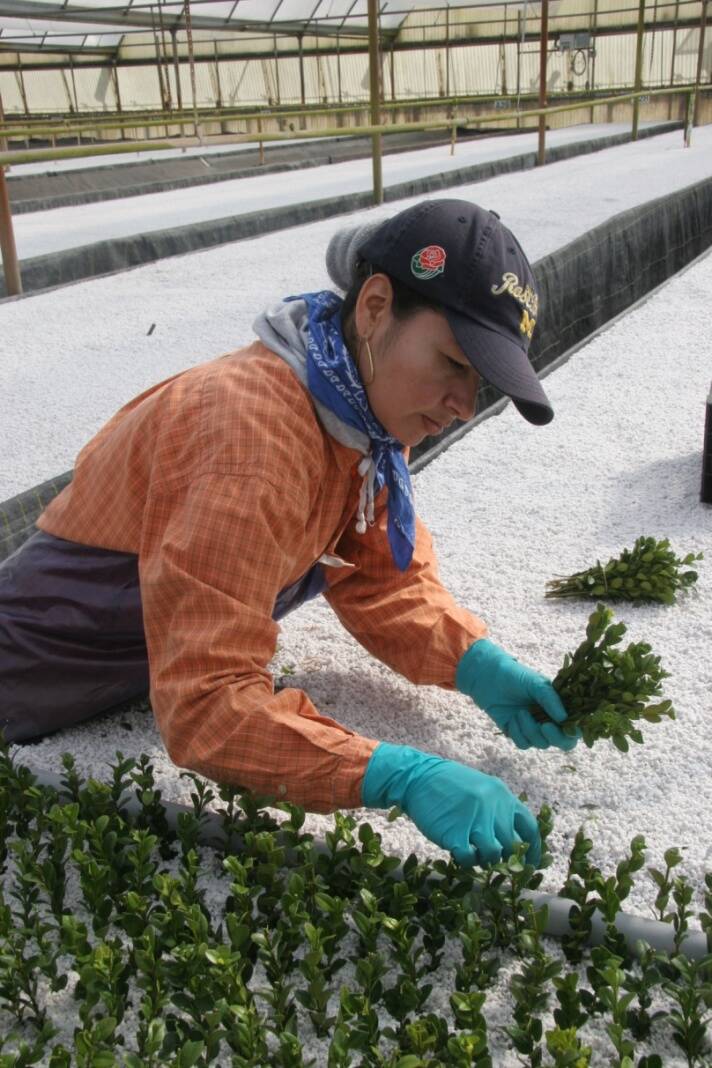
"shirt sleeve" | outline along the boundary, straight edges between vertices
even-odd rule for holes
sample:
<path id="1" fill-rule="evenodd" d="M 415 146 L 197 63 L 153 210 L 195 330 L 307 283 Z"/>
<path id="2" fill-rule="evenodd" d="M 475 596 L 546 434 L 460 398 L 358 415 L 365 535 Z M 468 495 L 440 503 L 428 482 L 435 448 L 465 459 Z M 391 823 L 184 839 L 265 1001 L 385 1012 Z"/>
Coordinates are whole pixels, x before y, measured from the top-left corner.
<path id="1" fill-rule="evenodd" d="M 411 563 L 406 571 L 400 571 L 392 560 L 387 531 L 387 489 L 380 494 L 374 523 L 363 536 L 355 533 L 354 524 L 350 524 L 339 543 L 339 553 L 357 565 L 354 572 L 342 578 L 337 576 L 325 596 L 347 630 L 374 656 L 416 684 L 429 684 L 453 690 L 457 664 L 461 657 L 474 641 L 487 635 L 486 625 L 481 619 L 459 606 L 440 582 L 431 536 L 424 524 L 416 517 L 416 542 Z"/>
<path id="2" fill-rule="evenodd" d="M 234 784 L 320 812 L 361 805 L 361 782 L 376 741 L 364 738 L 319 713 L 304 691 L 289 688 L 275 694 L 267 666 L 275 651 L 278 628 L 271 617 L 276 594 L 290 578 L 295 531 L 303 530 L 305 507 L 299 485 L 291 490 L 261 467 L 259 473 L 204 473 L 181 488 L 151 495 L 144 518 L 144 543 L 139 560 L 145 631 L 150 662 L 152 703 L 159 729 L 172 761 L 218 782 Z"/>

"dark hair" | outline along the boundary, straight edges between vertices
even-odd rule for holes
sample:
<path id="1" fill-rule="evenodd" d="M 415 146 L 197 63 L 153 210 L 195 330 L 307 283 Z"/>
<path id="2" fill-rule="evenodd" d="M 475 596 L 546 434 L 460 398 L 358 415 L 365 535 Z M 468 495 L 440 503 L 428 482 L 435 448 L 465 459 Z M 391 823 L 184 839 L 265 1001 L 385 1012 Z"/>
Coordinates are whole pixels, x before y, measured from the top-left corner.
<path id="1" fill-rule="evenodd" d="M 353 355 L 356 340 L 354 332 L 353 313 L 359 294 L 364 283 L 372 273 L 383 273 L 388 277 L 393 289 L 393 299 L 392 310 L 394 318 L 400 321 L 406 320 L 421 310 L 430 310 L 441 311 L 443 306 L 412 289 L 396 278 L 374 265 L 358 259 L 353 280 L 345 295 L 341 311 L 341 319 L 344 338 Z"/>

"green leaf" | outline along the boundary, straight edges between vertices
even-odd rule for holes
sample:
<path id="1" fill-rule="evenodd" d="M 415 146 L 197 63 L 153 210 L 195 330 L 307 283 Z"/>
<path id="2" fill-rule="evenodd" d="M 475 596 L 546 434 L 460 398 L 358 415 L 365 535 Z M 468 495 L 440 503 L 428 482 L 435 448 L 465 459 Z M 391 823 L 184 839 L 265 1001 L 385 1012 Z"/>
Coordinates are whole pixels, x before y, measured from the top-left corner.
<path id="1" fill-rule="evenodd" d="M 91 1061 L 92 1068 L 117 1068 L 118 1062 L 113 1054 L 109 1051 L 92 1052 Z"/>
<path id="2" fill-rule="evenodd" d="M 179 1068 L 192 1068 L 196 1063 L 203 1053 L 205 1046 L 204 1042 L 200 1040 L 190 1040 L 185 1042 L 180 1051 L 177 1061 Z"/>
<path id="3" fill-rule="evenodd" d="M 107 1017 L 98 1021 L 95 1025 L 92 1032 L 92 1036 L 95 1041 L 100 1043 L 105 1041 L 113 1035 L 117 1025 L 117 1020 L 112 1017 Z"/>

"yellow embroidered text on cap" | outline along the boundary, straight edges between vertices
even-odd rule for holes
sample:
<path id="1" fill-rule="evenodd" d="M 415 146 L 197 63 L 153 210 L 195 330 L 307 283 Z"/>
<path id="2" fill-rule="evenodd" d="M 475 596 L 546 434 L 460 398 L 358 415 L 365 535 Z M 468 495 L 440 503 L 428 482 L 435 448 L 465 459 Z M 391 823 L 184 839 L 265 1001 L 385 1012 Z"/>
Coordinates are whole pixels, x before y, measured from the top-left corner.
<path id="1" fill-rule="evenodd" d="M 511 295 L 530 312 L 532 316 L 536 317 L 538 313 L 538 297 L 535 291 L 527 284 L 524 288 L 520 285 L 518 276 L 512 272 L 506 272 L 502 278 L 502 282 L 499 286 L 493 285 L 491 289 L 492 294 L 496 296 L 500 295 L 506 292 Z"/>

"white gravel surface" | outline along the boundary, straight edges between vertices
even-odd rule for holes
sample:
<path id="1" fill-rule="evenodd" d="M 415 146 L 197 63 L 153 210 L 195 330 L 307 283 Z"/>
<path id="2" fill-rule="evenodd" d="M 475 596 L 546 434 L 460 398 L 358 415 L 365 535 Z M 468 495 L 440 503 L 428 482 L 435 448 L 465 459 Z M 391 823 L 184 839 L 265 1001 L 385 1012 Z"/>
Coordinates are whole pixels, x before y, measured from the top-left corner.
<path id="1" fill-rule="evenodd" d="M 557 417 L 546 427 L 532 427 L 508 403 L 501 414 L 487 419 L 413 478 L 418 509 L 434 536 L 443 581 L 461 603 L 487 620 L 492 638 L 523 661 L 553 676 L 566 653 L 580 643 L 592 604 L 544 600 L 545 580 L 608 558 L 643 534 L 669 537 L 677 553 L 706 552 L 695 591 L 675 606 L 622 606 L 615 613 L 629 625 L 626 640 L 649 640 L 671 675 L 664 688 L 679 713 L 676 721 L 647 726 L 645 744 L 624 755 L 606 742 L 590 750 L 580 744 L 572 754 L 516 750 L 464 696 L 414 686 L 374 660 L 342 629 L 327 605 L 318 598 L 284 620 L 273 670 L 292 685 L 306 689 L 321 710 L 369 737 L 417 745 L 500 776 L 517 791 L 525 791 L 534 809 L 546 801 L 556 812 L 555 846 L 558 858 L 548 885 L 560 878 L 575 830 L 584 823 L 595 840 L 595 856 L 603 864 L 621 856 L 634 835 L 642 832 L 650 846 L 651 863 L 661 861 L 664 849 L 678 844 L 696 885 L 712 864 L 708 817 L 712 812 L 712 735 L 708 728 L 712 687 L 712 508 L 699 502 L 702 435 L 711 374 L 706 295 L 712 286 L 712 255 L 708 255 L 660 289 L 657 294 L 578 352 L 545 380 Z M 126 716 L 106 717 L 21 749 L 34 766 L 57 771 L 61 752 L 72 751 L 81 767 L 98 776 L 115 751 L 152 754 L 166 799 L 185 800 L 189 791 L 166 755 L 149 714 L 137 710 Z M 390 825 L 371 815 L 389 844 L 400 852 L 434 851 L 410 823 Z M 643 914 L 652 899 L 646 888 L 634 893 L 630 902 Z M 313 826 L 320 829 L 329 821 L 312 815 Z"/>
<path id="2" fill-rule="evenodd" d="M 151 385 L 187 367 L 240 346 L 252 336 L 251 325 L 258 310 L 284 295 L 330 285 L 324 266 L 324 252 L 330 236 L 341 227 L 388 216 L 422 197 L 297 227 L 158 262 L 53 291 L 0 302 L 0 419 L 5 441 L 5 462 L 0 472 L 0 502 L 71 467 L 80 448 L 120 406 Z M 533 263 L 614 214 L 712 175 L 712 126 L 696 129 L 692 148 L 684 150 L 679 132 L 459 188 L 445 192 L 494 208 L 519 239 Z M 123 211 L 124 200 L 100 205 L 107 222 Z M 300 198 L 311 195 L 311 170 L 288 180 L 302 183 Z M 50 385 L 52 404 L 45 403 Z"/>
<path id="3" fill-rule="evenodd" d="M 443 580 L 460 602 L 487 620 L 493 639 L 522 660 L 552 676 L 581 638 L 592 605 L 545 601 L 544 582 L 619 552 L 640 534 L 669 536 L 678 553 L 704 551 L 697 590 L 674 607 L 622 607 L 616 613 L 628 626 L 627 640 L 649 640 L 671 675 L 664 689 L 677 708 L 678 720 L 647 727 L 645 744 L 624 755 L 606 743 L 568 753 L 516 750 L 466 698 L 429 688 L 416 688 L 370 658 L 338 624 L 325 602 L 313 602 L 285 620 L 273 668 L 307 691 L 321 710 L 367 736 L 420 746 L 500 776 L 536 810 L 546 801 L 555 810 L 554 861 L 542 889 L 559 889 L 576 828 L 583 825 L 594 841 L 593 860 L 611 873 L 636 833 L 649 843 L 648 863 L 660 866 L 664 849 L 677 844 L 684 855 L 684 871 L 698 888 L 712 864 L 709 825 L 712 808 L 712 665 L 712 509 L 699 502 L 702 434 L 710 380 L 709 293 L 712 288 L 712 256 L 706 256 L 574 355 L 545 381 L 557 418 L 547 427 L 531 427 L 509 405 L 450 448 L 414 478 L 418 510 L 434 534 Z M 325 284 L 321 255 L 329 236 L 344 220 L 332 220 L 0 305 L 4 387 L 0 420 L 16 450 L 7 455 L 1 499 L 71 466 L 75 451 L 121 403 L 152 382 L 246 340 L 254 312 L 280 294 Z M 588 225 L 639 158 L 658 144 L 658 163 L 677 149 L 659 139 L 452 192 L 499 209 L 534 259 L 563 241 L 545 247 L 554 212 L 573 218 L 581 209 L 583 175 L 588 174 Z M 149 713 L 138 706 L 122 715 L 99 719 L 20 750 L 32 766 L 58 771 L 62 752 L 71 751 L 84 772 L 102 777 L 117 748 L 127 755 L 151 754 L 164 798 L 187 801 L 189 788 L 166 756 Z M 406 819 L 389 825 L 377 812 L 362 812 L 393 852 L 439 855 Z M 649 917 L 655 889 L 643 874 L 627 905 Z M 607 1038 L 594 1035 L 600 1066 L 613 1063 Z M 542 216 L 531 204 L 546 186 L 551 210 Z M 307 828 L 320 834 L 330 823 L 327 817 L 309 816 Z M 493 1028 L 502 1029 L 506 1007 L 494 1002 Z M 521 1063 L 501 1046 L 498 1066 Z M 685 1059 L 666 1048 L 665 1065 L 683 1065 Z M 607 168 L 593 169 L 606 155 L 611 165 L 611 186 L 605 186 Z M 680 167 L 695 157 L 678 151 Z"/>
<path id="4" fill-rule="evenodd" d="M 607 743 L 566 753 L 516 750 L 466 698 L 429 688 L 416 688 L 370 658 L 337 623 L 326 603 L 314 601 L 285 620 L 274 670 L 294 672 L 284 681 L 307 690 L 320 709 L 364 734 L 433 751 L 502 777 L 516 792 L 525 791 L 534 811 L 546 802 L 554 809 L 553 863 L 541 888 L 555 891 L 561 886 L 573 837 L 581 825 L 594 842 L 593 861 L 611 875 L 635 834 L 643 834 L 649 847 L 648 863 L 661 867 L 664 850 L 676 844 L 684 855 L 683 871 L 698 889 L 712 862 L 708 820 L 712 809 L 712 739 L 708 727 L 712 681 L 709 652 L 712 637 L 712 509 L 699 501 L 701 435 L 710 374 L 706 296 L 712 286 L 712 254 L 665 285 L 658 293 L 578 352 L 545 380 L 557 417 L 545 428 L 529 426 L 509 403 L 501 414 L 488 418 L 414 478 L 418 508 L 434 535 L 444 581 L 460 601 L 487 619 L 493 639 L 526 662 L 553 675 L 566 652 L 580 642 L 591 605 L 543 600 L 545 580 L 615 554 L 642 533 L 670 537 L 678 552 L 704 551 L 697 590 L 673 607 L 621 607 L 616 614 L 628 624 L 627 640 L 649 640 L 671 674 L 664 689 L 677 708 L 678 719 L 646 728 L 644 744 L 623 755 Z M 138 705 L 120 716 L 106 716 L 17 751 L 33 767 L 58 771 L 61 752 L 71 751 L 84 773 L 102 777 L 117 748 L 127 755 L 151 754 L 163 797 L 188 803 L 190 787 L 168 760 L 147 709 Z M 488 996 L 486 1012 L 495 1064 L 508 1068 L 522 1063 L 508 1048 L 503 1028 L 510 1024 L 507 982 L 518 966 L 506 961 L 496 990 Z M 381 814 L 364 810 L 360 815 L 383 835 L 385 848 L 399 854 L 441 855 L 406 819 L 390 825 Z M 432 978 L 442 997 L 429 1010 L 445 1013 L 457 954 L 454 946 Z M 594 1049 L 594 1066 L 613 1064 L 611 1045 L 595 1021 L 580 1034 Z M 652 917 L 653 885 L 642 872 L 628 902 L 628 910 Z M 658 1037 L 651 1048 L 672 1068 L 682 1068 L 686 1060 Z M 330 818 L 311 815 L 304 828 L 320 835 L 330 826 Z M 325 1047 L 315 1039 L 305 1051 L 325 1064 Z M 213 882 L 209 855 L 204 851 L 205 885 L 209 898 Z M 136 1021 L 128 1015 L 123 1029 L 129 1034 Z"/>
<path id="5" fill-rule="evenodd" d="M 18 215 L 14 225 L 19 260 L 68 248 L 82 246 L 111 238 L 170 228 L 211 219 L 217 219 L 350 193 L 369 191 L 373 186 L 371 158 L 367 158 L 311 168 L 301 172 L 284 172 L 135 196 L 118 201 L 105 201 Z M 536 132 L 524 134 L 463 142 L 451 157 L 449 142 L 432 148 L 383 156 L 383 186 L 536 150 Z M 548 133 L 548 145 L 553 146 L 627 131 L 626 125 L 572 126 Z M 655 152 L 648 162 L 651 180 L 663 193 L 680 185 L 680 176 L 662 162 L 670 159 Z M 679 129 L 654 139 L 664 153 L 666 145 L 683 151 L 683 135 Z M 710 129 L 696 131 L 693 154 L 696 158 L 712 140 Z M 709 160 L 703 165 L 700 177 L 709 173 Z M 606 216 L 614 213 L 608 205 Z M 687 160 L 682 171 L 692 164 Z M 583 230 L 590 225 L 584 220 Z"/>

